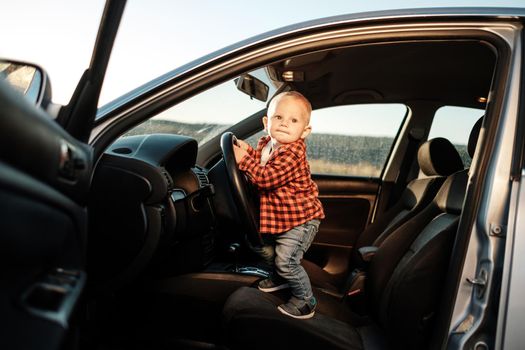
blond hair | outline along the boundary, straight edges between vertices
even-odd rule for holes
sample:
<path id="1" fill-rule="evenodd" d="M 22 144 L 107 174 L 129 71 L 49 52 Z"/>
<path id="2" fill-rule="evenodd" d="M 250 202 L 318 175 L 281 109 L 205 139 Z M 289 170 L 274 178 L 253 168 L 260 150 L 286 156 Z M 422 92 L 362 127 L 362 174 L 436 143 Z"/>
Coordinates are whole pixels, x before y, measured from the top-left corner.
<path id="1" fill-rule="evenodd" d="M 273 111 L 280 100 L 285 97 L 292 97 L 300 101 L 303 105 L 307 113 L 307 120 L 309 124 L 309 122 L 312 109 L 311 104 L 307 98 L 302 94 L 300 92 L 294 91 L 286 91 L 278 94 L 273 97 L 268 106 L 267 112 L 269 115 L 273 113 L 270 112 Z"/>

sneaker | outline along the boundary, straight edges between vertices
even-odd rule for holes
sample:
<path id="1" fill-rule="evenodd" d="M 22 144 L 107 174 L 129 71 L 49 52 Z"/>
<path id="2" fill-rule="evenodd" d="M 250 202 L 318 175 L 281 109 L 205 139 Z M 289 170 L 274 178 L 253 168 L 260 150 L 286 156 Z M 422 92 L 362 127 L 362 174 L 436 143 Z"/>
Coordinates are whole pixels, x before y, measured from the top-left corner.
<path id="1" fill-rule="evenodd" d="M 289 283 L 284 279 L 278 275 L 277 275 L 261 280 L 258 284 L 258 289 L 264 292 L 271 292 L 276 291 L 290 287 Z"/>
<path id="2" fill-rule="evenodd" d="M 288 316 L 298 319 L 308 319 L 313 317 L 315 313 L 315 309 L 317 304 L 315 297 L 311 297 L 310 299 L 306 300 L 302 300 L 292 297 L 288 303 L 278 306 L 278 310 L 282 313 Z"/>

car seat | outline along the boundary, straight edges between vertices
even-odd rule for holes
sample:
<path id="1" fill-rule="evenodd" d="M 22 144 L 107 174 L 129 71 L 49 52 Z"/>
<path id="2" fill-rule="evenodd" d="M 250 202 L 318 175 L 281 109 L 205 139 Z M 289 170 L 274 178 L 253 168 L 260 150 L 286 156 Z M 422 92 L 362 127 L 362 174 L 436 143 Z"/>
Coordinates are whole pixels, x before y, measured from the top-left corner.
<path id="1" fill-rule="evenodd" d="M 391 207 L 372 224 L 367 227 L 360 235 L 355 245 L 349 260 L 349 266 L 347 271 L 351 271 L 355 268 L 364 266 L 358 249 L 367 246 L 379 247 L 386 238 L 400 226 L 418 213 L 430 203 L 445 180 L 450 175 L 464 168 L 460 155 L 450 141 L 444 138 L 434 138 L 423 143 L 419 148 L 417 158 L 421 172 L 426 176 L 411 180 L 396 203 Z M 321 267 L 310 261 L 303 259 L 302 264 L 309 276 L 312 284 L 335 294 L 344 292 L 350 282 L 346 276 L 332 275 Z"/>
<path id="2" fill-rule="evenodd" d="M 224 334 L 227 345 L 233 349 L 249 348 L 253 349 L 308 348 L 331 349 L 385 349 L 389 348 L 420 349 L 426 346 L 431 334 L 433 322 L 436 314 L 461 213 L 468 179 L 468 168 L 448 176 L 435 198 L 424 209 L 393 231 L 380 245 L 368 268 L 366 283 L 367 309 L 369 317 L 359 318 L 344 301 L 324 293 L 314 292 L 319 299 L 315 317 L 308 320 L 296 320 L 281 314 L 275 307 L 284 301 L 277 295 L 262 292 L 254 288 L 242 287 L 230 296 L 223 309 Z M 468 149 L 472 157 L 482 121 L 478 121 L 471 132 Z"/>

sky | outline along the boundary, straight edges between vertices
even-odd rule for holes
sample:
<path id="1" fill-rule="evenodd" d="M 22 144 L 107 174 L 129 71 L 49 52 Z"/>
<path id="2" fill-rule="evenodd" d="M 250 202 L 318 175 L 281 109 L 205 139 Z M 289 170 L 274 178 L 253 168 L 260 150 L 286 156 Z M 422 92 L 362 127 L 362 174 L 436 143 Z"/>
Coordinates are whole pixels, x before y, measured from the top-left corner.
<path id="1" fill-rule="evenodd" d="M 391 9 L 432 7 L 483 6 L 525 7 L 525 0 L 479 0 L 475 1 L 455 0 L 408 1 L 390 0 L 359 1 L 355 0 L 297 1 L 268 0 L 255 2 L 240 0 L 206 0 L 180 1 L 158 0 L 128 0 L 109 65 L 99 104 L 102 105 L 146 82 L 181 65 L 226 46 L 258 34 L 290 24 L 318 18 L 342 14 Z M 88 66 L 104 4 L 104 0 L 16 0 L 2 3 L 2 19 L 0 29 L 3 34 L 0 57 L 22 60 L 38 64 L 46 70 L 50 77 L 55 103 L 67 104 L 83 72 Z"/>

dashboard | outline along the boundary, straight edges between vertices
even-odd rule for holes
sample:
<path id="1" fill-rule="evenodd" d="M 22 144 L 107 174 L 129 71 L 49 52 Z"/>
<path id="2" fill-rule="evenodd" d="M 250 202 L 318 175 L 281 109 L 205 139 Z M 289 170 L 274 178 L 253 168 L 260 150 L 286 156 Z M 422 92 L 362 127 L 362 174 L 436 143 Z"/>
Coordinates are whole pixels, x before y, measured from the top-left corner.
<path id="1" fill-rule="evenodd" d="M 95 285 L 105 289 L 120 287 L 146 269 L 152 269 L 158 274 L 176 274 L 200 269 L 213 258 L 215 234 L 214 186 L 209 182 L 207 170 L 196 165 L 198 146 L 196 140 L 185 136 L 166 134 L 123 136 L 107 149 L 96 166 L 92 182 L 92 193 L 88 207 L 89 212 L 88 271 Z"/>

